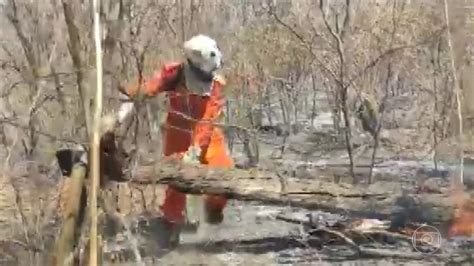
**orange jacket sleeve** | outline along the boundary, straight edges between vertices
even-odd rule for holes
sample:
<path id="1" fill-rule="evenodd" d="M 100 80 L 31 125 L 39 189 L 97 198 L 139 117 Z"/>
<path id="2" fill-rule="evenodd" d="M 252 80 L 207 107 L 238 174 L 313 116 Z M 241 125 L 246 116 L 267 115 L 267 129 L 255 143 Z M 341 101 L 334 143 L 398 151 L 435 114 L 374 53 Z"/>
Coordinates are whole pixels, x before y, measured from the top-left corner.
<path id="1" fill-rule="evenodd" d="M 181 70 L 181 63 L 170 63 L 165 65 L 150 78 L 145 80 L 140 84 L 136 81 L 127 87 L 125 93 L 130 97 L 134 97 L 143 95 L 150 97 L 154 96 L 161 92 L 174 89 L 172 85 L 173 81 L 177 79 L 179 74 Z"/>

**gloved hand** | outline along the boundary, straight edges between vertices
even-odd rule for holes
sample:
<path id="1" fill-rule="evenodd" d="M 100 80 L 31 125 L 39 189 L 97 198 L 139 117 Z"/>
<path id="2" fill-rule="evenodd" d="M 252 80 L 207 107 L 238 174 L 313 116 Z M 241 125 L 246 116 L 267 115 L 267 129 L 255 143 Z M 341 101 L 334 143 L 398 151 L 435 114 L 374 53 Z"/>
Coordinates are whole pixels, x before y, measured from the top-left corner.
<path id="1" fill-rule="evenodd" d="M 119 97 L 120 101 L 122 102 L 116 115 L 117 124 L 115 125 L 118 127 L 124 123 L 131 115 L 134 108 L 134 103 L 130 97 L 129 97 L 125 94 L 121 94 Z"/>
<path id="2" fill-rule="evenodd" d="M 106 133 L 107 132 L 113 132 L 120 127 L 127 118 L 130 117 L 134 107 L 134 103 L 132 102 L 125 102 L 120 105 L 119 110 L 120 111 L 104 115 L 101 120 L 101 133 L 102 135 Z"/>
<path id="3" fill-rule="evenodd" d="M 110 132 L 114 132 L 118 125 L 117 117 L 113 114 L 107 114 L 103 116 L 101 120 L 101 135 L 103 135 L 106 133 Z"/>
<path id="4" fill-rule="evenodd" d="M 103 135 L 109 132 L 112 133 L 117 133 L 117 132 L 124 123 L 131 115 L 134 108 L 134 103 L 130 101 L 126 101 L 121 104 L 119 108 L 118 112 L 108 113 L 110 114 L 105 114 L 101 119 L 101 135 Z"/>
<path id="5" fill-rule="evenodd" d="M 182 159 L 182 160 L 184 163 L 193 164 L 197 165 L 201 163 L 200 161 L 201 153 L 201 149 L 199 146 L 195 145 L 191 145 L 185 153 L 183 154 Z"/>

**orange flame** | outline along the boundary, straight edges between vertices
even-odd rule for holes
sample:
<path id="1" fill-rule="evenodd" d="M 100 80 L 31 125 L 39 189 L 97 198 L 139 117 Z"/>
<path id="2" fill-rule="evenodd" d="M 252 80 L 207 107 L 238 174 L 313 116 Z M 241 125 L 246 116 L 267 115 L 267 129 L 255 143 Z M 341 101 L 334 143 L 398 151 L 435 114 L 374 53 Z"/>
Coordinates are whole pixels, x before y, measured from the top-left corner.
<path id="1" fill-rule="evenodd" d="M 449 236 L 474 236 L 474 199 L 470 198 L 464 193 L 456 195 L 454 199 L 456 203 L 455 210 L 453 214 L 453 223 L 449 229 Z"/>

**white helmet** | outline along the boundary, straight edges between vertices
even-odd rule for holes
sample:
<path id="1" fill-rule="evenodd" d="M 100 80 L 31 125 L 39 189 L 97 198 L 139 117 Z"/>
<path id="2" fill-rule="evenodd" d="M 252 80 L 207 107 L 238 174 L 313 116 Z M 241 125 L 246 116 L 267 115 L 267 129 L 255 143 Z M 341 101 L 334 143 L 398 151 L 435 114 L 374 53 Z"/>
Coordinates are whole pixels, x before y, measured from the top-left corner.
<path id="1" fill-rule="evenodd" d="M 221 67 L 222 63 L 222 54 L 217 45 L 216 41 L 209 37 L 205 35 L 200 34 L 193 37 L 184 43 L 184 53 L 186 57 L 193 65 L 197 67 L 201 70 L 206 73 L 211 73 Z"/>

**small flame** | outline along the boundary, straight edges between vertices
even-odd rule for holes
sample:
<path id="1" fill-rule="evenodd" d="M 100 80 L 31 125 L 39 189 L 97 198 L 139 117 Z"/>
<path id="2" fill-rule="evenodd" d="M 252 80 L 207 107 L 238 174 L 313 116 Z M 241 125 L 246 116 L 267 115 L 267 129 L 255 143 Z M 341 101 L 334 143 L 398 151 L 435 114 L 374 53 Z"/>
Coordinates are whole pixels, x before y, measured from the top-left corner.
<path id="1" fill-rule="evenodd" d="M 449 236 L 474 236 L 474 199 L 469 198 L 464 192 L 462 196 L 458 195 L 455 199 L 456 204 L 455 210 L 453 216 L 453 223 L 449 229 Z"/>

